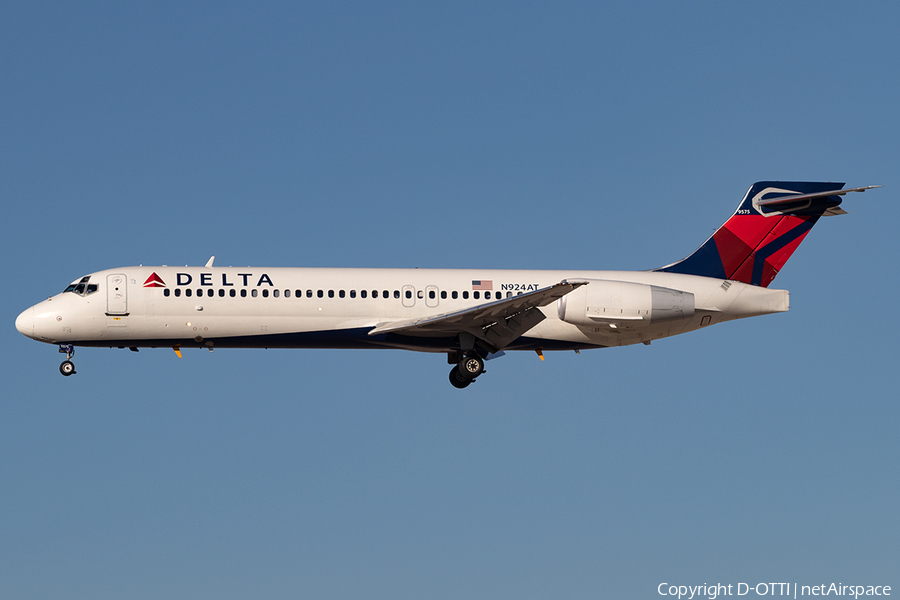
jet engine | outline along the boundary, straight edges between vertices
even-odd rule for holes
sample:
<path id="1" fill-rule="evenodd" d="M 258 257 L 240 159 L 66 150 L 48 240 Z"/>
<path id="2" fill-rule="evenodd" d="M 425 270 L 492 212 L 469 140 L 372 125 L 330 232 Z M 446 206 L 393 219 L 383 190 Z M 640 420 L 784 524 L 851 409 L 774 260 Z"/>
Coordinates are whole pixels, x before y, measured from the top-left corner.
<path id="1" fill-rule="evenodd" d="M 558 315 L 561 320 L 574 325 L 585 327 L 596 327 L 602 324 L 614 329 L 629 329 L 667 322 L 689 319 L 694 315 L 695 306 L 694 295 L 688 292 L 652 285 L 628 282 L 605 280 L 585 280 L 589 283 L 558 299 Z"/>

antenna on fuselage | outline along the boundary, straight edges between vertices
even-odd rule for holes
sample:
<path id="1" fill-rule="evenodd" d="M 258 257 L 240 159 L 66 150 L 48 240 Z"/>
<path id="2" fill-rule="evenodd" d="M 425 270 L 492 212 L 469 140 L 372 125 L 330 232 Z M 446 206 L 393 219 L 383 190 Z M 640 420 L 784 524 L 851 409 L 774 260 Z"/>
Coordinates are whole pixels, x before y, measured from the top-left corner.
<path id="1" fill-rule="evenodd" d="M 210 268 L 212 268 L 215 257 L 214 255 L 213 255 L 206 264 L 205 267 Z"/>

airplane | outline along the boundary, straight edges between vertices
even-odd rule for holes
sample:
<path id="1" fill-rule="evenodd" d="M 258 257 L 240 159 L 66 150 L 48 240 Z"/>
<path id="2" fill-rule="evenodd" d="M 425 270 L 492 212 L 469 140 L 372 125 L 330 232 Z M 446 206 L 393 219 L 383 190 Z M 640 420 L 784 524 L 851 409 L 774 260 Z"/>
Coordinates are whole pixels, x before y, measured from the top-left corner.
<path id="1" fill-rule="evenodd" d="M 844 183 L 763 181 L 752 184 L 733 215 L 694 252 L 678 262 L 647 271 L 440 269 L 268 268 L 215 267 L 213 256 L 203 267 L 137 266 L 97 271 L 73 281 L 64 291 L 25 310 L 16 318 L 17 331 L 35 340 L 56 345 L 66 356 L 59 369 L 64 376 L 74 375 L 74 347 L 172 348 L 180 358 L 182 348 L 283 348 L 396 349 L 447 354 L 451 385 L 462 390 L 485 372 L 485 362 L 509 351 L 535 351 L 543 361 L 545 351 L 571 351 L 641 344 L 736 319 L 788 311 L 789 291 L 767 288 L 820 217 L 847 214 L 840 206 L 844 195 L 882 186 L 843 189 Z"/>

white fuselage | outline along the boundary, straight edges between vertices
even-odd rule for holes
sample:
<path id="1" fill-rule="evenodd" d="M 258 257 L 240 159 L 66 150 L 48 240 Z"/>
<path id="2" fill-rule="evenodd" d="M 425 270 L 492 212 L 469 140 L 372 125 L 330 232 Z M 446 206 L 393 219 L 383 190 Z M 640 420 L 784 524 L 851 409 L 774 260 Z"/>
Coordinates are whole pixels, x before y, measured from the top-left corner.
<path id="1" fill-rule="evenodd" d="M 549 286 L 566 279 L 644 284 L 693 294 L 694 309 L 690 317 L 658 323 L 628 322 L 624 326 L 602 321 L 578 325 L 559 319 L 558 301 L 538 309 L 547 317 L 506 348 L 510 350 L 560 350 L 637 344 L 690 331 L 728 320 L 788 310 L 788 293 L 732 281 L 664 272 L 411 269 L 258 268 L 138 266 L 99 271 L 87 277 L 94 290 L 58 294 L 21 313 L 15 325 L 23 334 L 46 343 L 118 347 L 172 347 L 401 348 L 442 353 L 459 349 L 454 338 L 394 334 L 368 335 L 374 327 L 395 321 L 429 317 L 454 312 Z"/>

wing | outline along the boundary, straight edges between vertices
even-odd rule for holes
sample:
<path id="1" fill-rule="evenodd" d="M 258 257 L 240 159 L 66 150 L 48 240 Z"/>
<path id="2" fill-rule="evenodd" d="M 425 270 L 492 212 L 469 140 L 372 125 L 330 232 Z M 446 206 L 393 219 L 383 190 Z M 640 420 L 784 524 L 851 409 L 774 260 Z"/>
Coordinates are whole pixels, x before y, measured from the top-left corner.
<path id="1" fill-rule="evenodd" d="M 388 333 L 399 333 L 404 335 L 433 337 L 455 335 L 466 332 L 486 343 L 496 351 L 501 349 L 525 333 L 543 320 L 545 316 L 538 308 L 548 305 L 588 282 L 563 280 L 559 283 L 531 292 L 483 304 L 463 310 L 427 317 L 379 324 L 369 332 L 370 336 Z"/>

